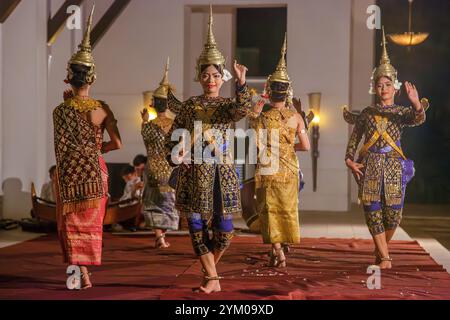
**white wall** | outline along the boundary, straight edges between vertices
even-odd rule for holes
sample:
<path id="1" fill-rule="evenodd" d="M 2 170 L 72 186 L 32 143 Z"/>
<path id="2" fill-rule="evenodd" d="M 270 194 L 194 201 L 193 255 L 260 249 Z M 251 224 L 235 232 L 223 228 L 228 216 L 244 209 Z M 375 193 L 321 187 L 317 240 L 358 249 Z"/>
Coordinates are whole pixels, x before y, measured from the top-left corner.
<path id="1" fill-rule="evenodd" d="M 144 107 L 142 92 L 155 90 L 161 80 L 167 55 L 171 57 L 171 69 L 169 77 L 177 90 L 178 94 L 182 95 L 183 63 L 183 17 L 184 8 L 179 1 L 170 1 L 158 0 L 149 2 L 145 0 L 136 0 L 131 2 L 125 10 L 95 49 L 94 54 L 97 63 L 98 81 L 93 87 L 92 92 L 98 99 L 102 99 L 109 103 L 117 118 L 124 145 L 123 149 L 106 155 L 106 160 L 112 162 L 131 162 L 134 156 L 139 153 L 146 153 L 140 133 L 140 116 L 139 111 Z"/>
<path id="2" fill-rule="evenodd" d="M 46 32 L 47 28 L 46 5 L 41 1 L 21 1 L 17 8 L 2 26 L 2 46 L 3 50 L 2 77 L 2 157 L 4 202 L 3 206 L 5 218 L 19 218 L 28 216 L 31 203 L 29 193 L 32 180 L 39 185 L 43 183 L 45 178 L 46 159 L 48 152 L 45 147 L 49 137 L 45 121 L 45 113 L 47 84 L 46 69 Z"/>

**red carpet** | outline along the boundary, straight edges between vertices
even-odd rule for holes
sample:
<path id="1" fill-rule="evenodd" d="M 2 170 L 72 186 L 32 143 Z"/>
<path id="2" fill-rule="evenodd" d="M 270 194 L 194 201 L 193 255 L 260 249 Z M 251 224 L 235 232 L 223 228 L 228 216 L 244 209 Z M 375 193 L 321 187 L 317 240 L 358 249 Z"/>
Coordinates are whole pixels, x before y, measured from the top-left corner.
<path id="1" fill-rule="evenodd" d="M 0 299 L 209 299 L 436 299 L 450 299 L 450 275 L 439 265 L 416 242 L 394 241 L 391 246 L 391 255 L 394 259 L 394 268 L 381 274 L 381 290 L 369 290 L 366 286 L 368 264 L 373 263 L 373 246 L 370 240 L 342 239 L 303 239 L 301 245 L 295 246 L 288 256 L 288 268 L 281 272 L 265 266 L 267 259 L 268 246 L 262 244 L 260 237 L 236 237 L 219 266 L 219 273 L 226 278 L 221 283 L 223 292 L 211 295 L 193 293 L 191 289 L 200 283 L 200 267 L 192 253 L 190 239 L 186 236 L 167 236 L 173 246 L 165 251 L 152 249 L 153 239 L 144 236 L 134 237 L 116 236 L 105 233 L 105 242 L 103 266 L 91 268 L 94 288 L 86 291 L 68 291 L 65 286 L 65 267 L 62 263 L 59 245 L 55 236 L 51 235 L 0 250 Z"/>

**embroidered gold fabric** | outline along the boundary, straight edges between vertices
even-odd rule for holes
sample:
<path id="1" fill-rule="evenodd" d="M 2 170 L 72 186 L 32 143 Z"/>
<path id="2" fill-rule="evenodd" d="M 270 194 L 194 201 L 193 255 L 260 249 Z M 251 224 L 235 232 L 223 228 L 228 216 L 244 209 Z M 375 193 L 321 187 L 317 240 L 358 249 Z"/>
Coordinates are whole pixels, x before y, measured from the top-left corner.
<path id="1" fill-rule="evenodd" d="M 278 163 L 278 167 L 271 161 L 267 164 L 261 164 L 261 157 L 258 157 L 258 162 L 255 177 L 257 210 L 261 223 L 261 231 L 264 243 L 300 243 L 300 231 L 298 209 L 299 175 L 299 163 L 294 149 L 296 129 L 288 125 L 289 120 L 292 120 L 296 112 L 292 110 L 285 109 L 283 110 L 272 109 L 264 112 L 257 118 L 251 121 L 251 125 L 257 132 L 262 129 L 268 130 L 268 135 L 267 144 L 261 143 L 262 141 L 258 139 L 258 150 L 266 154 L 268 157 L 273 156 L 279 159 Z M 273 147 L 271 137 L 276 129 L 279 133 L 278 138 L 279 148 Z M 273 164 L 276 169 L 274 172 L 268 171 L 272 174 L 263 171 Z"/>
<path id="2" fill-rule="evenodd" d="M 198 232 L 194 232 L 190 234 L 191 236 L 192 245 L 195 253 L 197 256 L 201 256 L 206 254 L 210 252 L 210 251 L 207 244 L 210 240 L 208 238 L 207 240 L 208 234 L 202 231 Z"/>
<path id="3" fill-rule="evenodd" d="M 364 164 L 363 170 L 364 175 L 363 179 L 359 182 L 359 197 L 364 204 L 381 200 L 381 189 L 383 181 L 385 188 L 385 201 L 387 206 L 396 205 L 400 205 L 402 201 L 402 165 L 401 160 L 403 156 L 400 145 L 398 148 L 401 152 L 392 147 L 393 142 L 399 142 L 404 128 L 408 126 L 418 126 L 425 122 L 425 111 L 417 112 L 411 107 L 405 107 L 397 105 L 389 107 L 383 107 L 378 105 L 365 108 L 359 116 L 355 117 L 355 126 L 350 137 L 347 148 L 345 158 L 354 160 L 357 148 L 364 135 L 364 145 L 372 147 L 378 150 L 390 146 L 392 150 L 386 153 L 376 153 L 372 152 L 367 148 L 363 148 L 364 152 L 360 151 L 357 162 Z"/>
<path id="4" fill-rule="evenodd" d="M 166 153 L 165 146 L 166 132 L 169 131 L 173 124 L 173 120 L 169 118 L 161 118 L 159 117 L 142 125 L 142 135 L 147 152 L 147 165 L 146 169 L 147 181 L 147 187 L 162 187 L 161 192 L 164 189 L 171 190 L 171 187 L 167 188 L 169 179 L 172 171 L 172 168 L 166 160 Z"/>
<path id="5" fill-rule="evenodd" d="M 57 168 L 57 177 L 60 188 L 60 195 L 63 208 L 61 213 L 78 212 L 92 208 L 97 208 L 100 204 L 100 200 L 106 193 L 104 189 L 99 161 L 100 150 L 102 142 L 99 132 L 103 132 L 103 129 L 92 125 L 92 123 L 82 117 L 79 111 L 64 102 L 53 111 L 54 131 L 54 139 Z"/>
<path id="6" fill-rule="evenodd" d="M 356 122 L 348 143 L 345 159 L 349 159 L 354 160 L 358 145 L 364 135 L 365 139 L 364 144 L 368 143 L 373 135 L 377 132 L 378 128 L 375 116 L 380 116 L 386 119 L 386 131 L 394 141 L 400 141 L 404 127 L 409 127 L 421 125 L 425 122 L 426 116 L 424 111 L 420 112 L 416 112 L 412 107 L 405 107 L 397 105 L 384 109 L 379 105 L 366 107 L 357 118 Z M 383 139 L 377 139 L 377 140 L 373 147 L 380 148 L 388 146 L 388 143 Z"/>
<path id="7" fill-rule="evenodd" d="M 270 186 L 272 182 L 284 183 L 290 180 L 295 176 L 298 176 L 299 166 L 298 159 L 294 148 L 296 133 L 296 129 L 287 125 L 287 122 L 294 116 L 296 112 L 288 109 L 279 110 L 273 108 L 268 111 L 262 113 L 259 117 L 251 121 L 251 125 L 256 131 L 259 136 L 257 140 L 257 145 L 259 152 L 264 153 L 268 158 L 273 157 L 275 162 L 262 163 L 261 157 L 258 157 L 258 162 L 255 175 L 256 187 L 265 186 Z M 262 170 L 271 168 L 270 166 L 278 170 L 271 175 L 261 175 Z M 278 148 L 272 148 L 272 136 L 278 144 Z M 261 129 L 267 129 L 267 139 L 263 138 Z M 276 138 L 275 130 L 278 130 L 278 141 Z M 278 160 L 278 166 L 276 162 Z"/>
<path id="8" fill-rule="evenodd" d="M 73 108 L 78 111 L 82 113 L 90 112 L 99 108 L 102 106 L 101 102 L 97 100 L 91 98 L 83 99 L 79 97 L 73 97 L 71 98 L 70 98 L 65 101 L 65 105 Z"/>
<path id="9" fill-rule="evenodd" d="M 234 236 L 234 232 L 223 232 L 215 231 L 214 234 L 214 246 L 215 250 L 221 251 L 225 251 L 229 246 L 231 242 L 231 240 Z"/>
<path id="10" fill-rule="evenodd" d="M 188 214 L 195 213 L 201 214 L 204 219 L 208 220 L 213 215 L 213 199 L 214 181 L 216 174 L 216 166 L 218 170 L 223 209 L 223 216 L 230 218 L 232 214 L 242 212 L 239 181 L 234 164 L 218 164 L 210 163 L 194 164 L 193 158 L 190 167 L 180 166 L 176 192 L 176 205 L 177 209 Z M 210 128 L 218 130 L 226 142 L 226 129 L 232 129 L 235 122 L 245 117 L 251 109 L 251 97 L 246 86 L 238 89 L 236 99 L 222 98 L 208 98 L 204 96 L 193 97 L 182 103 L 180 110 L 168 135 L 166 146 L 166 154 L 170 155 L 173 147 L 177 145 L 179 141 L 170 141 L 173 130 L 181 128 L 186 129 L 193 135 L 195 121 L 203 121 L 203 131 Z M 229 157 L 232 151 L 228 147 L 224 157 Z M 169 94 L 169 104 L 178 104 L 171 99 Z M 210 141 L 204 144 L 209 145 Z"/>

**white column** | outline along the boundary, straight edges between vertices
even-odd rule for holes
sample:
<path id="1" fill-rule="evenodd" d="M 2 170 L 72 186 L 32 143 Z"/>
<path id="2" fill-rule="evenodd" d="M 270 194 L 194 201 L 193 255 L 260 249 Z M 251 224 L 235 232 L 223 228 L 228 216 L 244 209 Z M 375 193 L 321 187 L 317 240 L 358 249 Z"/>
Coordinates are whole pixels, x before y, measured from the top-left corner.
<path id="1" fill-rule="evenodd" d="M 344 157 L 348 136 L 348 126 L 343 120 L 340 106 L 349 103 L 350 85 L 350 60 L 351 0 L 322 0 L 318 1 L 288 1 L 288 68 L 293 84 L 295 95 L 301 98 L 304 106 L 308 107 L 308 93 L 315 92 L 322 92 L 319 148 L 320 156 L 318 160 L 317 193 L 312 190 L 313 179 L 311 153 L 299 153 L 300 166 L 305 176 L 306 185 L 300 196 L 300 209 L 305 210 L 347 211 L 349 206 L 348 199 L 348 173 L 344 163 Z"/>
<path id="2" fill-rule="evenodd" d="M 48 57 L 47 34 L 47 22 L 45 18 L 48 14 L 47 6 L 42 3 L 36 4 L 36 35 L 35 44 L 36 48 L 35 55 L 35 66 L 36 96 L 35 117 L 36 125 L 35 148 L 36 159 L 35 157 L 35 172 L 34 176 L 38 185 L 39 190 L 47 178 L 48 167 L 47 160 L 50 151 L 47 146 L 47 142 L 52 140 L 52 135 L 49 126 L 49 119 L 52 115 L 47 112 L 48 108 L 48 95 L 47 91 L 48 79 Z M 25 184 L 25 190 L 29 191 L 29 186 Z"/>
<path id="3" fill-rule="evenodd" d="M 372 96 L 368 93 L 370 78 L 374 65 L 375 53 L 374 43 L 375 45 L 375 31 L 367 28 L 366 22 L 369 16 L 366 12 L 368 7 L 376 3 L 374 0 L 352 0 L 352 20 L 351 59 L 350 100 L 350 108 L 356 110 L 361 110 L 372 103 Z M 349 172 L 348 176 L 350 189 L 350 203 L 356 203 L 358 196 L 358 187 L 353 177 Z"/>
<path id="4" fill-rule="evenodd" d="M 123 143 L 123 149 L 109 153 L 105 156 L 106 162 L 121 163 L 127 163 L 133 160 L 134 156 L 139 153 L 145 153 L 145 148 L 140 131 L 141 127 L 141 121 L 140 112 L 143 107 L 143 92 L 154 90 L 161 80 L 167 56 L 170 56 L 170 70 L 169 79 L 176 89 L 176 94 L 180 99 L 183 95 L 184 37 L 184 6 L 181 0 L 133 0 L 126 8 L 95 48 L 93 53 L 96 63 L 98 78 L 91 91 L 92 96 L 108 103 L 116 116 Z M 102 7 L 97 12 L 97 6 L 105 1 L 96 1 L 96 17 L 100 18 Z M 89 9 L 89 1 L 84 3 Z"/>

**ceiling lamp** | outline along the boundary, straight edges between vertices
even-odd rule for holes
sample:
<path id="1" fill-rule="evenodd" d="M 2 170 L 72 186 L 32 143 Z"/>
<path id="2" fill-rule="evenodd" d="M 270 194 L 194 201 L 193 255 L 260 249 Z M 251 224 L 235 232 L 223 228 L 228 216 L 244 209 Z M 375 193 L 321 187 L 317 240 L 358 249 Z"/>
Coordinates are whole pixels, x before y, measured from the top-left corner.
<path id="1" fill-rule="evenodd" d="M 425 41 L 428 37 L 430 33 L 416 33 L 412 32 L 412 6 L 413 0 L 408 0 L 409 2 L 409 25 L 408 32 L 401 33 L 395 34 L 391 34 L 387 35 L 389 39 L 393 42 L 398 45 L 405 46 L 409 46 L 407 47 L 418 45 Z"/>

